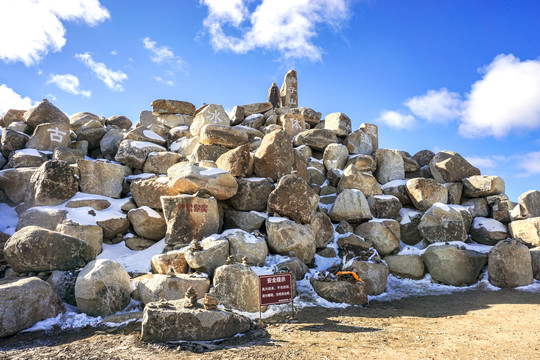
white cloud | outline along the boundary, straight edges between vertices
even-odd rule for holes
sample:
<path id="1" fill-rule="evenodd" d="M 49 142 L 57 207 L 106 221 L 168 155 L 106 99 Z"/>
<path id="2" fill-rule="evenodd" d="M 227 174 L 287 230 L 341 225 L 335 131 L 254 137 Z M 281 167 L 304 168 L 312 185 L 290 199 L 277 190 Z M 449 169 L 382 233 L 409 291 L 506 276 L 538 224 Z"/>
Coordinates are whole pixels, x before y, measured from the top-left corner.
<path id="1" fill-rule="evenodd" d="M 482 169 L 495 169 L 497 166 L 497 160 L 491 157 L 471 156 L 467 157 L 465 157 L 466 160 L 474 166 L 479 168 Z"/>
<path id="2" fill-rule="evenodd" d="M 252 0 L 201 0 L 201 3 L 208 7 L 208 15 L 202 24 L 207 28 L 214 50 L 228 50 L 242 54 L 258 48 L 278 51 L 287 59 L 308 59 L 312 61 L 320 61 L 322 56 L 322 50 L 312 42 L 324 24 L 336 30 L 349 18 L 350 0 L 262 0 L 251 13 L 247 5 Z M 235 32 L 240 33 L 240 38 L 225 33 L 225 26 L 233 27 Z"/>
<path id="3" fill-rule="evenodd" d="M 461 110 L 461 103 L 460 94 L 453 92 L 449 92 L 446 88 L 442 88 L 439 90 L 429 90 L 425 95 L 417 96 L 407 100 L 405 104 L 413 114 L 430 122 L 446 122 L 459 117 Z"/>
<path id="4" fill-rule="evenodd" d="M 0 86 L 0 118 L 7 111 L 10 109 L 25 110 L 29 109 L 35 103 L 28 97 L 23 97 L 16 93 L 13 89 L 9 88 L 5 83 Z"/>
<path id="5" fill-rule="evenodd" d="M 165 84 L 170 86 L 174 86 L 174 81 L 172 80 L 166 80 L 159 76 L 153 76 L 153 77 L 156 82 Z"/>
<path id="6" fill-rule="evenodd" d="M 0 54 L 0 59 L 6 62 L 14 62 L 21 61 L 27 66 L 39 63 L 46 54 L 50 51 L 56 52 L 60 51 L 66 42 L 65 34 L 66 30 L 62 21 L 81 21 L 91 26 L 96 25 L 110 17 L 108 10 L 100 4 L 99 0 L 23 0 L 9 1 L 0 1 L 0 12 L 1 16 L 0 27 Z"/>
<path id="7" fill-rule="evenodd" d="M 404 114 L 396 111 L 390 111 L 386 110 L 382 112 L 377 120 L 386 124 L 391 127 L 405 129 L 412 127 L 415 123 L 415 119 L 412 115 L 408 114 Z"/>
<path id="8" fill-rule="evenodd" d="M 70 74 L 65 74 L 63 75 L 57 74 L 55 75 L 51 75 L 50 79 L 46 84 L 54 84 L 60 89 L 72 94 L 77 95 L 81 95 L 84 97 L 91 97 L 91 91 L 87 90 L 83 90 L 79 88 L 80 84 L 77 76 Z"/>
<path id="9" fill-rule="evenodd" d="M 121 83 L 129 77 L 123 72 L 119 70 L 118 71 L 114 71 L 110 69 L 103 63 L 99 62 L 95 62 L 90 54 L 87 52 L 82 54 L 76 54 L 75 57 L 85 64 L 99 79 L 103 81 L 108 88 L 114 91 L 123 91 L 124 89 L 121 84 Z"/>
<path id="10" fill-rule="evenodd" d="M 110 53 L 111 55 L 116 56 L 118 54 L 117 50 L 112 50 Z"/>
<path id="11" fill-rule="evenodd" d="M 518 173 L 515 177 L 528 177 L 533 175 L 540 174 L 540 151 L 535 152 L 531 152 L 521 156 L 517 163 L 517 167 L 525 171 L 522 173 Z"/>
<path id="12" fill-rule="evenodd" d="M 540 60 L 531 60 L 521 61 L 514 56 L 501 54 L 496 57 L 493 62 L 483 69 L 484 77 L 473 84 L 465 102 L 462 123 L 459 128 L 460 134 L 466 137 L 474 137 L 493 136 L 500 139 L 512 131 L 540 128 Z"/>

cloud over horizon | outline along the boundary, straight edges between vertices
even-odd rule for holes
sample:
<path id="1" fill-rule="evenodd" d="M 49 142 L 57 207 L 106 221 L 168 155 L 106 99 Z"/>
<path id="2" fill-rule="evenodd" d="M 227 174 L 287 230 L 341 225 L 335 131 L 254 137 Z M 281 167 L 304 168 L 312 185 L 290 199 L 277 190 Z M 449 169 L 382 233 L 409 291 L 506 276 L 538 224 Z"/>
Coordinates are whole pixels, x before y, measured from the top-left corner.
<path id="1" fill-rule="evenodd" d="M 62 90 L 75 95 L 80 95 L 87 98 L 91 96 L 91 91 L 87 90 L 83 90 L 79 88 L 80 84 L 77 76 L 70 74 L 62 74 L 64 75 L 56 74 L 51 74 L 50 80 L 46 84 L 53 84 Z"/>
<path id="2" fill-rule="evenodd" d="M 64 21 L 80 21 L 90 26 L 94 26 L 110 18 L 109 11 L 96 0 L 18 0 L 14 1 L 0 1 L 0 12 L 3 16 L 0 22 L 0 33 L 9 35 L 0 36 L 0 59 L 6 62 L 21 62 L 28 66 L 34 65 L 40 62 L 49 51 L 59 52 L 66 43 Z"/>
<path id="3" fill-rule="evenodd" d="M 28 97 L 23 97 L 16 93 L 13 89 L 9 88 L 5 83 L 0 86 L 0 118 L 6 112 L 10 109 L 23 110 L 27 110 L 34 105 L 34 101 L 33 101 Z"/>
<path id="4" fill-rule="evenodd" d="M 323 50 L 313 43 L 324 24 L 334 30 L 338 30 L 349 17 L 350 0 L 263 0 L 252 10 L 247 6 L 253 1 L 247 0 L 201 0 L 200 2 L 208 7 L 208 15 L 203 23 L 209 33 L 212 46 L 216 51 L 229 50 L 235 53 L 243 54 L 256 49 L 261 49 L 277 51 L 287 59 L 307 59 L 311 61 L 321 61 Z"/>
<path id="5" fill-rule="evenodd" d="M 78 59 L 94 73 L 100 80 L 104 82 L 107 87 L 111 90 L 116 91 L 125 91 L 121 84 L 123 81 L 128 79 L 128 77 L 125 73 L 120 70 L 114 71 L 109 68 L 103 63 L 94 61 L 90 53 L 86 52 L 82 54 L 77 54 L 74 56 Z"/>

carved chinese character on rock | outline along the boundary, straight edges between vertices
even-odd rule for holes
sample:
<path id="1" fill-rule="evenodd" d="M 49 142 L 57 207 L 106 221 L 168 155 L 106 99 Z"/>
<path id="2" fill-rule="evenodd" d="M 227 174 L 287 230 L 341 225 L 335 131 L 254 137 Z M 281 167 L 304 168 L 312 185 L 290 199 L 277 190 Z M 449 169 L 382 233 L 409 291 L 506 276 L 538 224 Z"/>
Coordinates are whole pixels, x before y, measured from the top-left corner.
<path id="1" fill-rule="evenodd" d="M 284 81 L 281 88 L 281 106 L 286 106 L 290 108 L 294 108 L 298 107 L 298 97 L 297 78 L 297 74 L 295 70 L 290 70 L 285 76 Z"/>

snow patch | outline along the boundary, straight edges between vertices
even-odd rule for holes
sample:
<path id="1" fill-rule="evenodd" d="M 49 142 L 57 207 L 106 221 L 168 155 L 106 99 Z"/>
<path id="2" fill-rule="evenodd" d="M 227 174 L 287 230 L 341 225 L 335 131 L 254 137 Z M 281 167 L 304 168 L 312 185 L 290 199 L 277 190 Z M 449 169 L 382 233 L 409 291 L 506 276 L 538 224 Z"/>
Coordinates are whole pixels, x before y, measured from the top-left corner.
<path id="1" fill-rule="evenodd" d="M 97 259 L 109 259 L 117 262 L 123 266 L 128 272 L 139 273 L 150 272 L 150 263 L 151 259 L 154 255 L 161 254 L 166 245 L 163 239 L 145 250 L 137 251 L 132 250 L 126 247 L 124 241 L 113 245 L 107 244 L 103 244 L 103 249 L 102 253 L 98 255 Z"/>
<path id="2" fill-rule="evenodd" d="M 147 206 L 141 206 L 140 209 L 145 210 L 148 215 L 149 216 L 153 218 L 162 219 L 162 217 L 158 212 L 151 208 Z"/>
<path id="3" fill-rule="evenodd" d="M 151 130 L 143 130 L 143 136 L 144 136 L 150 139 L 154 139 L 153 140 L 165 142 L 166 140 L 162 137 L 153 131 Z"/>
<path id="4" fill-rule="evenodd" d="M 9 235 L 13 235 L 15 233 L 18 221 L 18 215 L 13 206 L 13 208 L 8 205 L 4 203 L 0 203 L 0 231 L 5 233 Z"/>
<path id="5" fill-rule="evenodd" d="M 399 180 L 394 180 L 381 185 L 381 189 L 384 190 L 388 188 L 402 186 L 407 184 L 408 179 L 397 179 Z"/>
<path id="6" fill-rule="evenodd" d="M 481 217 L 476 217 L 473 221 L 473 225 L 472 223 L 473 228 L 478 229 L 483 228 L 490 232 L 502 232 L 506 233 L 507 231 L 506 226 L 500 222 L 494 219 Z"/>

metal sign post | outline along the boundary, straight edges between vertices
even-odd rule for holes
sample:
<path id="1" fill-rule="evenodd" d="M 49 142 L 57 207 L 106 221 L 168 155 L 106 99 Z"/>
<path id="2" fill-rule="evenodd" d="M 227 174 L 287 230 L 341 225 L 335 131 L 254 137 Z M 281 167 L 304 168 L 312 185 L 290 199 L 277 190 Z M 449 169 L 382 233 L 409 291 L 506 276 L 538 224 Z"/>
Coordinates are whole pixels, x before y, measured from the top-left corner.
<path id="1" fill-rule="evenodd" d="M 259 324 L 262 328 L 262 314 L 261 310 L 262 306 L 272 305 L 277 304 L 292 303 L 292 316 L 294 320 L 294 303 L 293 298 L 292 275 L 291 273 L 279 273 L 281 274 L 263 275 L 259 275 Z"/>

